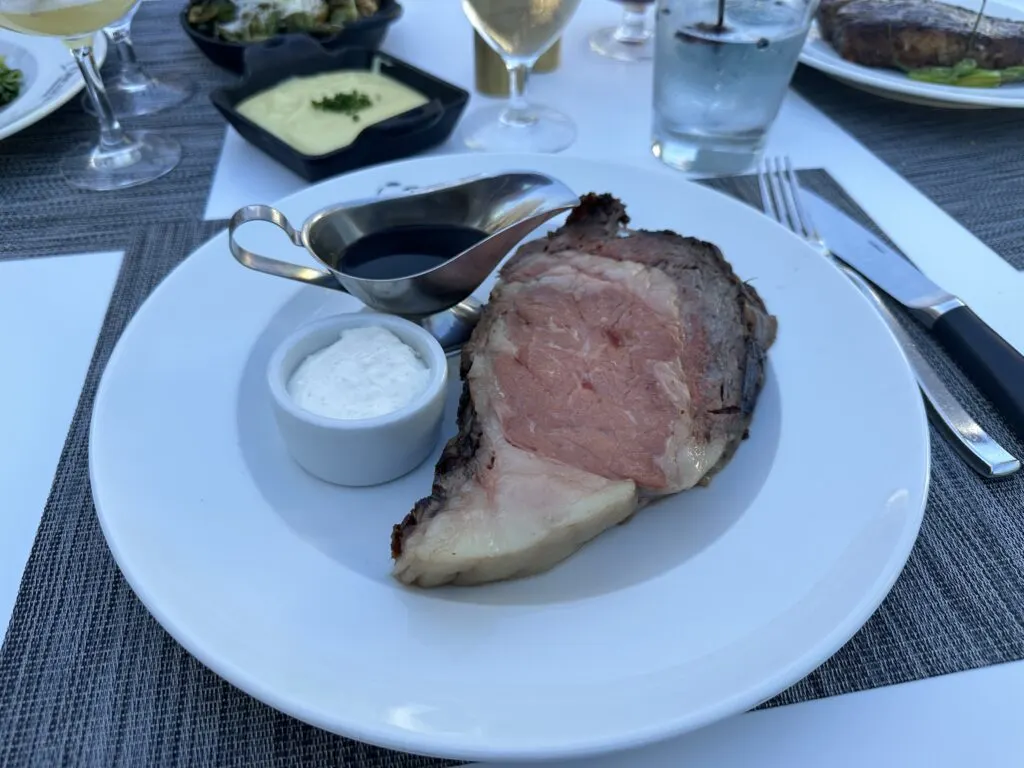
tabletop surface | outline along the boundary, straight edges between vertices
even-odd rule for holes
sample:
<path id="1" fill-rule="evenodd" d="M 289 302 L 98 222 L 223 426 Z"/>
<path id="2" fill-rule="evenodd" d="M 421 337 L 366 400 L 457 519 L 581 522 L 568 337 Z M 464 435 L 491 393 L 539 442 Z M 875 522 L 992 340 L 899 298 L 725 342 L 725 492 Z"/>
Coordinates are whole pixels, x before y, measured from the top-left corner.
<path id="1" fill-rule="evenodd" d="M 39 148 L 47 142 L 87 136 L 92 126 L 73 102 L 39 125 L 0 144 L 0 191 L 5 202 L 0 239 L 0 352 L 11 370 L 38 373 L 3 377 L 0 390 L 0 499 L 0 615 L 7 624 L 73 418 L 125 253 L 135 249 L 123 209 L 101 196 L 68 192 L 52 174 L 52 156 Z M 1022 155 L 1009 138 L 1024 120 L 1007 112 L 934 110 L 891 102 L 841 86 L 814 72 L 800 71 L 771 137 L 769 153 L 790 155 L 800 168 L 824 168 L 892 241 L 942 285 L 957 293 L 1018 349 L 1024 349 L 1024 324 L 1021 319 L 1024 219 L 1015 215 L 1024 199 L 1020 183 Z M 582 764 L 601 766 L 669 766 L 684 760 L 713 765 L 863 765 L 869 760 L 898 765 L 959 765 L 969 759 L 1005 764 L 1023 746 L 1016 715 L 1024 701 L 1024 663 L 1014 662 L 887 687 L 784 706 L 740 716 L 671 742 Z M 186 158 L 172 187 L 138 188 L 130 217 L 153 225 L 184 210 L 211 232 L 241 204 L 272 201 L 305 185 L 245 143 L 202 104 L 192 103 L 161 122 L 188 139 Z M 649 155 L 646 138 L 649 110 L 648 65 L 633 67 L 592 59 L 581 42 L 590 28 L 616 19 L 616 5 L 600 0 L 586 0 L 567 35 L 563 65 L 556 75 L 533 78 L 537 100 L 558 101 L 580 125 L 580 139 L 568 153 L 641 165 L 666 173 Z M 384 48 L 456 83 L 472 86 L 471 51 L 457 3 L 427 5 L 427 0 L 406 0 L 406 17 L 390 34 Z M 156 72 L 174 70 L 161 55 L 176 51 L 175 29 L 153 30 L 145 7 L 137 21 L 140 58 Z M 203 86 L 231 80 L 220 72 L 203 70 Z M 456 139 L 433 152 L 462 152 Z M 26 152 L 31 174 L 16 177 L 7 170 L 26 167 Z M 72 206 L 76 218 L 69 224 L 61 205 Z M 620 102 L 615 110 L 604 109 L 610 93 Z"/>

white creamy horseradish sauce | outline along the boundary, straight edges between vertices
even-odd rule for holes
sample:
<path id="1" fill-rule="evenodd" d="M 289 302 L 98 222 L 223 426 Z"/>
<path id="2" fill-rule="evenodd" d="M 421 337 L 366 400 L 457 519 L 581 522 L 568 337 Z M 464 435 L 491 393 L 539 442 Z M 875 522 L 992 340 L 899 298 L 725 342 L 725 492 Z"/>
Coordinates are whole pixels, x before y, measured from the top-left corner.
<path id="1" fill-rule="evenodd" d="M 429 368 L 416 352 L 390 331 L 384 328 L 370 326 L 341 331 L 339 340 L 327 347 L 311 354 L 300 363 L 288 382 L 288 393 L 299 407 L 322 416 L 340 419 L 359 419 L 376 417 L 399 410 L 411 402 L 426 389 L 430 376 Z"/>
<path id="2" fill-rule="evenodd" d="M 294 77 L 244 100 L 236 108 L 240 114 L 303 154 L 314 156 L 326 154 L 350 145 L 365 128 L 421 106 L 429 101 L 423 94 L 377 71 L 365 70 L 331 72 L 303 77 Z"/>

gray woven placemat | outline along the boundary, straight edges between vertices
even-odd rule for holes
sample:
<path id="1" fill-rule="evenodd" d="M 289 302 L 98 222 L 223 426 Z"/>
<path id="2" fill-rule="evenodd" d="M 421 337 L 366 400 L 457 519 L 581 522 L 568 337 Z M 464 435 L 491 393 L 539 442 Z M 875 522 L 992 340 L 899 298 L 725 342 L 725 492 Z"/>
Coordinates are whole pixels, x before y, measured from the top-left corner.
<path id="1" fill-rule="evenodd" d="M 793 83 L 798 91 L 971 232 L 1018 269 L 1024 269 L 1024 217 L 1021 206 L 1024 195 L 1024 109 L 948 109 L 914 105 L 876 96 L 839 82 L 806 66 L 800 66 Z"/>
<path id="2" fill-rule="evenodd" d="M 448 763 L 371 748 L 307 726 L 262 705 L 216 677 L 181 649 L 152 619 L 121 578 L 98 529 L 88 484 L 86 445 L 88 420 L 96 384 L 119 333 L 149 291 L 172 266 L 220 227 L 200 220 L 224 130 L 203 92 L 183 108 L 132 123 L 172 132 L 186 148 L 182 167 L 163 179 L 128 192 L 99 195 L 68 190 L 55 170 L 54 153 L 92 135 L 93 121 L 73 101 L 47 120 L 0 144 L 0 259 L 125 248 L 126 256 L 47 504 L 0 656 L 0 766 L 276 766 L 315 765 L 417 768 Z M 905 572 L 881 609 L 848 645 L 815 673 L 764 706 L 804 700 L 1024 658 L 1024 521 L 1024 477 L 986 484 L 967 471 L 944 442 L 936 438 L 933 450 L 934 479 L 922 535 Z M 231 79 L 196 53 L 177 27 L 175 3 L 153 2 L 144 4 L 134 28 L 141 56 L 155 72 L 179 73 L 198 79 L 203 90 Z M 989 407 L 919 329 L 907 326 L 956 392 L 988 430 L 1019 454 L 1024 453 Z M 856 212 L 822 172 L 804 177 L 828 197 Z M 751 201 L 757 196 L 750 179 L 708 182 Z M 988 213 L 968 206 L 964 222 L 976 232 Z M 917 167 L 889 160 L 910 178 Z M 912 155 L 925 168 L 926 151 Z"/>
<path id="3" fill-rule="evenodd" d="M 157 625 L 124 581 L 105 544 L 93 508 L 88 477 L 87 438 L 91 405 L 101 372 L 123 328 L 148 293 L 173 266 L 223 226 L 223 222 L 192 221 L 160 223 L 135 232 L 131 238 L 41 522 L 0 657 L 0 766 L 139 766 L 197 768 L 273 766 L 366 766 L 372 768 L 414 768 L 445 763 L 383 750 L 336 737 L 281 714 L 238 691 L 202 666 Z"/>
<path id="4" fill-rule="evenodd" d="M 764 705 L 769 707 L 971 669 L 1024 658 L 1024 473 L 998 481 L 984 481 L 964 464 L 946 440 L 932 427 L 932 475 L 927 510 L 917 544 L 903 573 L 881 607 L 856 636 L 817 671 Z M 886 302 L 956 397 L 988 432 L 1018 457 L 1024 457 L 1024 448 L 993 409 L 923 328 L 895 303 Z M 887 239 L 825 172 L 801 172 L 801 181 L 874 229 L 877 236 Z M 705 182 L 760 208 L 756 183 L 751 179 L 729 179 Z"/>
<path id="5" fill-rule="evenodd" d="M 248 697 L 204 668 L 156 624 L 123 580 L 105 544 L 95 516 L 88 483 L 87 428 L 95 388 L 109 354 L 130 316 L 166 272 L 224 224 L 189 221 L 157 224 L 137 230 L 132 237 L 59 466 L 0 656 L 0 765 L 173 766 L 369 766 L 379 768 L 432 768 L 450 763 L 385 751 L 334 736 L 296 721 Z M 853 640 L 816 672 L 764 706 L 772 706 L 907 681 L 1024 657 L 1024 476 L 987 484 L 967 470 L 944 441 L 934 439 L 934 480 L 921 538 L 904 573 L 884 605 Z M 907 326 L 954 390 L 993 434 L 1021 453 L 996 415 L 915 325 Z M 803 174 L 810 185 L 856 214 L 855 208 L 822 171 Z M 748 200 L 757 199 L 752 179 L 718 180 L 709 184 Z"/>
<path id="6" fill-rule="evenodd" d="M 126 128 L 158 130 L 175 138 L 182 145 L 182 159 L 178 167 L 161 179 L 127 190 L 98 193 L 73 189 L 66 184 L 59 171 L 58 159 L 77 143 L 96 140 L 97 120 L 83 110 L 78 96 L 45 119 L 0 142 L 0 259 L 118 250 L 124 247 L 126 234 L 137 226 L 202 216 L 225 133 L 225 123 L 206 96 L 215 87 L 231 83 L 236 78 L 213 65 L 185 38 L 177 19 L 182 3 L 153 0 L 142 4 L 132 26 L 138 57 L 154 76 L 173 75 L 197 82 L 199 90 L 188 102 L 166 112 L 124 121 Z M 112 53 L 103 71 L 110 71 Z"/>

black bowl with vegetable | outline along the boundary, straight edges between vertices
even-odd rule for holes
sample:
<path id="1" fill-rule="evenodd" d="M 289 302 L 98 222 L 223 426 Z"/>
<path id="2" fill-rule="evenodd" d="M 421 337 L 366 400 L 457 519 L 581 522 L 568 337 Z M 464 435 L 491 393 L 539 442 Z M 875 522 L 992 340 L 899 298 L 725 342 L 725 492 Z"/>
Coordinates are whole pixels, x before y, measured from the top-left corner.
<path id="1" fill-rule="evenodd" d="M 347 48 L 333 52 L 306 36 L 283 36 L 249 47 L 245 56 L 245 76 L 237 85 L 212 91 L 210 98 L 214 106 L 245 140 L 308 181 L 315 181 L 364 167 L 408 157 L 443 143 L 452 133 L 470 98 L 467 91 L 382 52 L 364 48 Z M 378 122 L 361 121 L 362 110 L 374 101 L 356 88 L 309 100 L 306 108 L 316 113 L 331 112 L 358 126 L 358 132 L 348 145 L 320 154 L 305 153 L 240 112 L 246 102 L 252 98 L 298 79 L 328 74 L 350 72 L 380 75 L 415 92 L 419 98 L 419 105 Z M 324 134 L 317 128 L 318 139 Z"/>
<path id="2" fill-rule="evenodd" d="M 244 71 L 246 49 L 276 37 L 287 35 L 304 35 L 312 37 L 330 50 L 346 47 L 378 49 L 384 41 L 390 25 L 401 17 L 403 10 L 397 0 L 315 0 L 304 2 L 301 7 L 307 10 L 295 10 L 296 4 L 287 0 L 190 0 L 179 16 L 182 27 L 200 51 L 215 64 L 240 74 Z"/>

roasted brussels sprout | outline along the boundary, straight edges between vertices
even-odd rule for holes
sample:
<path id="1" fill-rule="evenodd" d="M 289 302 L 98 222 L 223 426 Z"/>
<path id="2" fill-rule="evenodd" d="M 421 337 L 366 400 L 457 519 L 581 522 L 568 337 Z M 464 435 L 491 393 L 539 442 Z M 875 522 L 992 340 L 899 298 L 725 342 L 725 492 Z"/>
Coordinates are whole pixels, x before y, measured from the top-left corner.
<path id="1" fill-rule="evenodd" d="M 187 16 L 190 25 L 201 33 L 231 42 L 255 42 L 267 39 L 277 34 L 305 32 L 324 36 L 339 33 L 345 25 L 376 13 L 379 9 L 379 0 L 192 0 Z"/>

